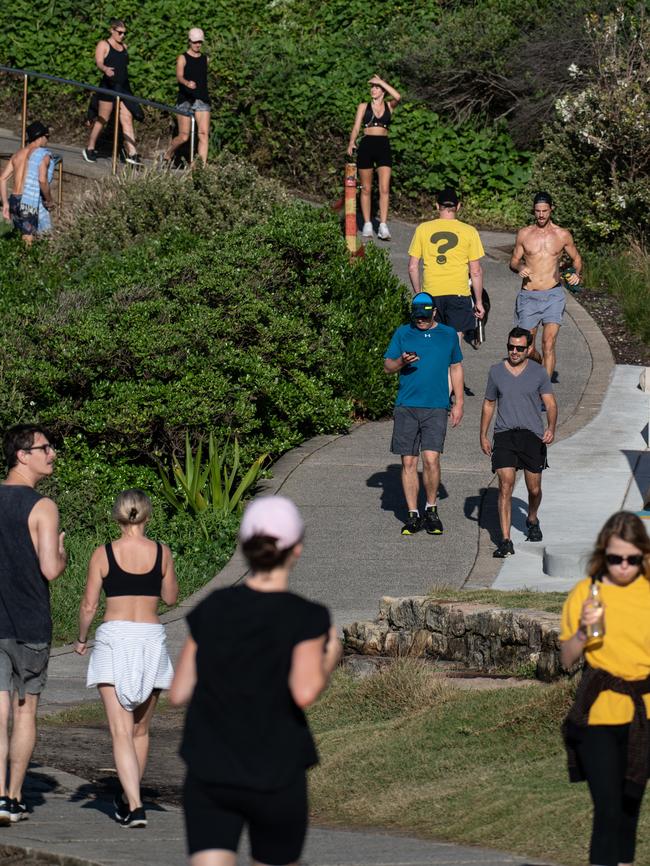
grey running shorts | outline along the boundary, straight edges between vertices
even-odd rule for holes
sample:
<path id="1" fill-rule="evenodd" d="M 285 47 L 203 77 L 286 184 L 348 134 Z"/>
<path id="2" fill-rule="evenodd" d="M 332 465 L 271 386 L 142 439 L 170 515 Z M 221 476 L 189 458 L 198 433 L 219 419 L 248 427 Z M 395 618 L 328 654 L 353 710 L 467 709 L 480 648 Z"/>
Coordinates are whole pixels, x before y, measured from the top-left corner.
<path id="1" fill-rule="evenodd" d="M 192 110 L 196 112 L 205 111 L 209 112 L 211 108 L 210 104 L 200 99 L 196 99 L 191 101 L 186 100 L 177 104 L 175 107 L 186 110 Z"/>
<path id="2" fill-rule="evenodd" d="M 447 409 L 434 409 L 414 407 L 396 406 L 394 410 L 394 423 L 391 447 L 391 453 L 402 455 L 418 456 L 421 451 L 434 451 L 442 453 L 446 434 L 448 413 Z"/>
<path id="3" fill-rule="evenodd" d="M 475 329 L 477 321 L 473 311 L 474 307 L 472 298 L 468 295 L 445 295 L 432 297 L 437 313 L 437 320 L 459 332 L 465 332 Z"/>
<path id="4" fill-rule="evenodd" d="M 565 291 L 562 285 L 558 284 L 551 289 L 536 291 L 521 289 L 517 296 L 515 305 L 514 324 L 528 330 L 538 327 L 540 323 L 545 324 L 551 323 L 562 324 L 566 303 Z"/>
<path id="5" fill-rule="evenodd" d="M 46 684 L 50 650 L 49 643 L 31 642 L 25 642 L 14 639 L 6 638 L 0 640 L 0 691 L 17 692 L 22 700 L 25 694 L 37 695 L 42 692 Z"/>
<path id="6" fill-rule="evenodd" d="M 498 432 L 494 434 L 492 453 L 492 471 L 503 468 L 525 469 L 533 473 L 540 473 L 548 467 L 547 458 L 547 446 L 536 434 L 529 430 L 518 428 Z"/>

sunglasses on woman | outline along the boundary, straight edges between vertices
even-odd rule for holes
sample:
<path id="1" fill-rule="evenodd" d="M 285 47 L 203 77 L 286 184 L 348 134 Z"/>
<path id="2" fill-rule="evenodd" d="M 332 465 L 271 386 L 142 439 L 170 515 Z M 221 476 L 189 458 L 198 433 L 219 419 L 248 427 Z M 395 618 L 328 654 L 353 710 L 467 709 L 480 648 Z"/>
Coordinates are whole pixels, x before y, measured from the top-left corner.
<path id="1" fill-rule="evenodd" d="M 636 554 L 628 556 L 624 556 L 616 554 L 605 554 L 605 561 L 610 565 L 621 565 L 625 560 L 631 567 L 637 567 L 641 565 L 644 558 L 642 554 Z"/>

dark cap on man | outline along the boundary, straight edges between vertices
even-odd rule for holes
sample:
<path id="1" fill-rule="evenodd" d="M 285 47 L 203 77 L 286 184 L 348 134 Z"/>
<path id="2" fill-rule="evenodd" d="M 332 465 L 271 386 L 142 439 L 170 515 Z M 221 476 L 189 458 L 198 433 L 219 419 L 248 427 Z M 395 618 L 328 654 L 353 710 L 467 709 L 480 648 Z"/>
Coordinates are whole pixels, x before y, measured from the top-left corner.
<path id="1" fill-rule="evenodd" d="M 459 203 L 459 199 L 456 192 L 453 188 L 447 187 L 438 192 L 436 199 L 438 204 L 442 206 L 456 207 Z"/>
<path id="2" fill-rule="evenodd" d="M 533 202 L 533 206 L 544 203 L 550 205 L 548 206 L 553 207 L 553 201 L 551 196 L 549 192 L 543 191 L 539 191 L 535 196 Z"/>
<path id="3" fill-rule="evenodd" d="M 433 298 L 428 293 L 420 292 L 413 296 L 411 307 L 411 315 L 413 319 L 425 319 L 429 320 L 433 318 L 434 312 L 434 307 Z"/>
<path id="4" fill-rule="evenodd" d="M 36 121 L 27 126 L 26 131 L 26 139 L 28 143 L 32 143 L 42 136 L 49 136 L 49 128 L 40 121 Z"/>

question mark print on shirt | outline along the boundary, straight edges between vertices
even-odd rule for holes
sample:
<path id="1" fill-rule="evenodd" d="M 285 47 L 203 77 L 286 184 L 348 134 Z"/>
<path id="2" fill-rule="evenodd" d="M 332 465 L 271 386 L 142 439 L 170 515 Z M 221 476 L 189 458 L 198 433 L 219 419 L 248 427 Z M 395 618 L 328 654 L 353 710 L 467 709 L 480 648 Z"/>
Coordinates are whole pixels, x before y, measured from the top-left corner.
<path id="1" fill-rule="evenodd" d="M 431 236 L 430 241 L 434 246 L 442 241 L 437 248 L 437 253 L 436 262 L 441 265 L 446 263 L 447 259 L 445 253 L 457 246 L 459 242 L 459 238 L 455 233 L 449 232 L 436 232 Z"/>

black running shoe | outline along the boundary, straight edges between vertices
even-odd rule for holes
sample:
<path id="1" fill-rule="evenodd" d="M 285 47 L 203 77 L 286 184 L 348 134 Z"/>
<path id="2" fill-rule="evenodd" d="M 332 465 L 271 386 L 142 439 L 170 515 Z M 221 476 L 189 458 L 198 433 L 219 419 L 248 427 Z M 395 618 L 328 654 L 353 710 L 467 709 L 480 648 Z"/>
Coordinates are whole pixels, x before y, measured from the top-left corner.
<path id="1" fill-rule="evenodd" d="M 423 521 L 426 532 L 433 535 L 439 535 L 443 533 L 443 526 L 437 512 L 437 506 L 426 508 Z"/>
<path id="2" fill-rule="evenodd" d="M 0 825 L 8 825 L 11 820 L 11 798 L 3 795 L 0 799 Z"/>
<path id="3" fill-rule="evenodd" d="M 126 815 L 118 821 L 122 827 L 133 828 L 145 828 L 147 825 L 146 813 L 143 807 L 138 807 L 132 811 L 128 811 Z"/>
<path id="4" fill-rule="evenodd" d="M 9 808 L 10 816 L 10 822 L 15 823 L 28 818 L 28 812 L 26 804 L 23 800 L 19 801 L 15 799 L 11 799 Z"/>
<path id="5" fill-rule="evenodd" d="M 144 164 L 142 158 L 136 153 L 131 154 L 127 154 L 125 157 L 125 162 L 132 165 L 139 166 L 143 166 Z"/>
<path id="6" fill-rule="evenodd" d="M 417 512 L 409 511 L 407 520 L 401 530 L 401 535 L 411 535 L 419 532 L 422 528 L 422 520 Z"/>
<path id="7" fill-rule="evenodd" d="M 82 153 L 84 160 L 90 163 L 96 162 L 98 157 L 97 156 L 97 151 L 93 149 L 83 148 Z"/>
<path id="8" fill-rule="evenodd" d="M 531 542 L 539 542 L 543 540 L 543 536 L 540 525 L 539 521 L 532 523 L 527 520 L 526 522 L 527 530 L 527 540 Z"/>
<path id="9" fill-rule="evenodd" d="M 515 554 L 513 543 L 510 539 L 503 539 L 493 554 L 493 558 L 505 558 L 511 556 Z"/>
<path id="10" fill-rule="evenodd" d="M 129 808 L 128 803 L 125 802 L 122 795 L 122 790 L 120 789 L 115 795 L 113 800 L 114 814 L 115 819 L 119 821 L 123 821 L 129 813 Z"/>

